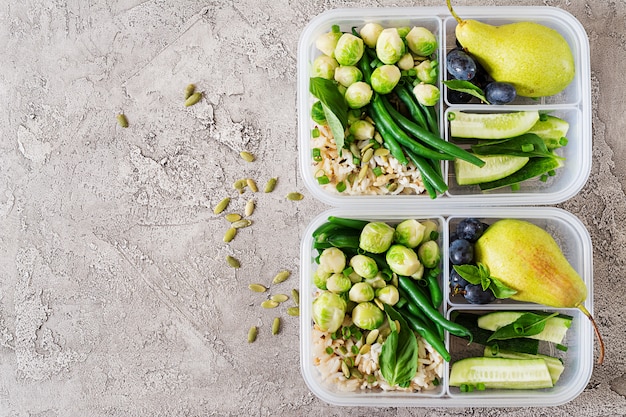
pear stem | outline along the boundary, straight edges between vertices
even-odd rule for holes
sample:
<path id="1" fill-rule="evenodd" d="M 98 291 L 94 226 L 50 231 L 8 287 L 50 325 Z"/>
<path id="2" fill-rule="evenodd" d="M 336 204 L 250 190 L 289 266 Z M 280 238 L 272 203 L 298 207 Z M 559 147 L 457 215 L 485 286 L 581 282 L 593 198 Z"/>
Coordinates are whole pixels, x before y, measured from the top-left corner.
<path id="1" fill-rule="evenodd" d="M 451 0 L 446 0 L 447 4 L 447 6 L 452 16 L 456 19 L 458 23 L 462 23 L 463 20 L 459 17 L 453 9 L 451 4 Z"/>
<path id="2" fill-rule="evenodd" d="M 596 323 L 593 317 L 589 312 L 582 304 L 578 304 L 576 307 L 584 313 L 588 317 L 592 324 L 594 331 L 599 343 L 599 356 L 597 362 L 598 365 L 601 365 L 603 363 L 605 354 L 605 348 L 604 343 Z"/>

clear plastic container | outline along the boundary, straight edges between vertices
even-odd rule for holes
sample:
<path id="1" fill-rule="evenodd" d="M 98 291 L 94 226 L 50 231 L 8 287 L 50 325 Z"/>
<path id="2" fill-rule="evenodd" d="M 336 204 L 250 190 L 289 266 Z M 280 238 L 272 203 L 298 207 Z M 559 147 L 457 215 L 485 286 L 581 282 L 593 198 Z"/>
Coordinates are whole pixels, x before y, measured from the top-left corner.
<path id="1" fill-rule="evenodd" d="M 385 26 L 424 26 L 433 32 L 440 43 L 438 53 L 440 69 L 440 77 L 446 73 L 444 64 L 446 53 L 455 46 L 454 30 L 456 23 L 446 8 L 395 8 L 337 9 L 324 12 L 316 17 L 304 28 L 299 41 L 298 62 L 299 160 L 302 177 L 307 188 L 319 200 L 332 206 L 360 205 L 365 204 L 373 206 L 402 205 L 434 207 L 453 204 L 468 205 L 515 205 L 556 204 L 565 201 L 578 193 L 586 183 L 591 169 L 592 136 L 591 131 L 591 99 L 589 42 L 583 27 L 572 15 L 560 9 L 551 7 L 456 7 L 455 11 L 464 19 L 474 19 L 493 24 L 502 24 L 520 21 L 533 21 L 550 27 L 561 33 L 570 46 L 574 55 L 576 70 L 575 78 L 565 90 L 557 95 L 536 100 L 520 98 L 509 105 L 495 106 L 473 103 L 461 105 L 450 104 L 447 95 L 447 88 L 442 88 L 442 98 L 437 109 L 439 117 L 440 131 L 447 134 L 446 112 L 450 109 L 482 112 L 487 111 L 513 111 L 531 108 L 563 117 L 570 123 L 567 146 L 558 150 L 561 155 L 566 157 L 565 166 L 557 170 L 557 175 L 546 182 L 530 181 L 523 183 L 520 190 L 513 192 L 509 187 L 482 193 L 478 187 L 463 187 L 456 185 L 452 163 L 442 162 L 442 172 L 450 190 L 436 199 L 430 199 L 428 195 L 347 195 L 323 189 L 317 182 L 313 168 L 311 132 L 315 125 L 310 116 L 310 109 L 315 99 L 309 92 L 310 67 L 313 61 L 320 53 L 315 46 L 315 41 L 319 35 L 330 30 L 332 25 L 339 25 L 342 31 L 349 31 L 354 27 L 358 28 L 369 22 L 377 22 Z"/>
<path id="2" fill-rule="evenodd" d="M 577 309 L 556 309 L 530 303 L 515 302 L 507 300 L 485 305 L 471 305 L 450 294 L 449 288 L 448 247 L 451 231 L 456 229 L 456 225 L 463 217 L 475 217 L 487 223 L 503 218 L 516 218 L 528 220 L 549 231 L 556 240 L 568 260 L 583 279 L 589 291 L 585 306 L 589 311 L 593 312 L 593 273 L 591 241 L 587 231 L 578 218 L 566 211 L 556 208 L 507 207 L 491 208 L 455 208 L 451 207 L 436 210 L 421 208 L 378 208 L 366 207 L 337 208 L 321 213 L 309 225 L 305 231 L 301 247 L 300 320 L 301 329 L 300 342 L 301 371 L 306 382 L 313 393 L 328 403 L 349 406 L 367 406 L 466 407 L 470 406 L 509 407 L 553 406 L 565 403 L 573 399 L 583 391 L 591 376 L 594 358 L 593 333 L 590 321 Z M 573 320 L 564 343 L 569 349 L 565 352 L 556 349 L 550 344 L 541 344 L 539 352 L 563 358 L 565 369 L 555 387 L 541 390 L 490 390 L 461 393 L 457 388 L 448 386 L 449 364 L 445 364 L 442 383 L 433 390 L 421 393 L 414 393 L 387 391 L 363 391 L 347 392 L 339 390 L 337 386 L 325 382 L 320 371 L 314 364 L 314 354 L 312 328 L 312 303 L 316 289 L 312 283 L 311 278 L 317 266 L 314 260 L 318 253 L 313 247 L 312 232 L 327 220 L 329 215 L 368 220 L 384 221 L 393 224 L 409 218 L 435 221 L 439 226 L 443 268 L 440 283 L 445 292 L 442 312 L 448 317 L 456 311 L 471 312 L 484 312 L 508 310 L 541 311 L 557 312 L 573 316 Z M 482 346 L 475 344 L 468 345 L 466 341 L 447 335 L 446 345 L 452 356 L 451 363 L 469 355 L 482 355 Z"/>

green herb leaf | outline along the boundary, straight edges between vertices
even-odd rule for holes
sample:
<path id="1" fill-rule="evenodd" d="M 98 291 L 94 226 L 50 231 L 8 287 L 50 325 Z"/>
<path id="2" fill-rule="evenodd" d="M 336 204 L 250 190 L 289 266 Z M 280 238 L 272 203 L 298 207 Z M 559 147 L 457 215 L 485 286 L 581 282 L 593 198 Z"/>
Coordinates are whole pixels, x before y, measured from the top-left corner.
<path id="1" fill-rule="evenodd" d="M 343 96 L 338 89 L 337 85 L 334 81 L 318 77 L 311 77 L 309 88 L 311 94 L 320 100 L 328 124 L 334 137 L 339 153 L 343 147 L 345 136 L 345 130 L 348 124 L 348 107 Z"/>
<path id="2" fill-rule="evenodd" d="M 482 89 L 472 83 L 468 81 L 460 80 L 450 80 L 446 81 L 443 81 L 443 84 L 447 86 L 449 89 L 469 94 L 479 99 L 485 103 L 489 104 L 486 98 Z"/>
<path id="3" fill-rule="evenodd" d="M 495 297 L 499 299 L 503 299 L 508 298 L 517 293 L 517 290 L 512 289 L 503 284 L 498 278 L 491 277 L 491 283 L 489 287 L 493 293 Z"/>
<path id="4" fill-rule="evenodd" d="M 381 374 L 390 385 L 395 385 L 406 386 L 415 375 L 417 371 L 418 348 L 417 341 L 415 336 L 402 316 L 391 306 L 385 304 L 385 308 L 392 331 L 383 344 L 379 360 Z M 398 321 L 400 325 L 399 333 L 395 325 L 394 320 Z"/>
<path id="5" fill-rule="evenodd" d="M 481 283 L 482 277 L 479 269 L 477 266 L 466 264 L 468 265 L 454 265 L 453 267 L 456 272 L 464 279 L 472 284 L 476 285 Z"/>
<path id="6" fill-rule="evenodd" d="M 527 312 L 521 315 L 518 319 L 511 323 L 498 329 L 491 335 L 487 341 L 489 342 L 493 340 L 503 340 L 515 338 L 532 336 L 540 333 L 544 330 L 547 320 L 558 315 L 558 313 L 547 315 L 532 313 Z"/>
<path id="7" fill-rule="evenodd" d="M 470 283 L 476 285 L 480 284 L 484 290 L 490 289 L 496 298 L 508 298 L 517 293 L 517 291 L 508 287 L 497 278 L 490 275 L 489 267 L 479 262 L 477 266 L 471 265 L 454 265 L 453 268 L 460 276 Z"/>

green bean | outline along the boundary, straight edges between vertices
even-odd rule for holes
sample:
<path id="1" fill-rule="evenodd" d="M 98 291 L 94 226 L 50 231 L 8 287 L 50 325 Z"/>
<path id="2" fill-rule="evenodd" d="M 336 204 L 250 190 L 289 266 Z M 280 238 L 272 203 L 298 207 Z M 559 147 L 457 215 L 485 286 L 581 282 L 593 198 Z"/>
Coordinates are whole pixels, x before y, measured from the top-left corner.
<path id="1" fill-rule="evenodd" d="M 427 275 L 426 279 L 428 283 L 428 287 L 430 294 L 431 301 L 434 308 L 438 309 L 441 305 L 443 301 L 443 297 L 441 289 L 439 285 L 438 278 L 437 274 L 431 273 L 434 271 L 430 271 Z"/>
<path id="2" fill-rule="evenodd" d="M 343 218 L 335 216 L 329 216 L 327 220 L 331 223 L 337 225 L 343 226 L 361 231 L 369 222 L 364 220 L 353 219 Z"/>
<path id="3" fill-rule="evenodd" d="M 428 124 L 423 112 L 417 104 L 413 99 L 413 94 L 406 85 L 405 83 L 398 85 L 394 90 L 399 99 L 406 105 L 411 115 L 416 123 L 424 129 L 428 131 Z"/>
<path id="4" fill-rule="evenodd" d="M 447 191 L 448 187 L 443 180 L 442 176 L 437 174 L 427 160 L 420 156 L 407 149 L 407 154 L 409 157 L 420 171 L 424 183 L 429 182 L 433 187 L 433 188 L 441 193 Z"/>
<path id="5" fill-rule="evenodd" d="M 451 356 L 445 346 L 443 339 L 433 332 L 420 318 L 415 316 L 405 308 L 403 307 L 400 312 L 407 322 L 410 328 L 418 333 L 423 338 L 448 362 L 451 360 Z"/>
<path id="6" fill-rule="evenodd" d="M 404 154 L 403 150 L 399 144 L 396 136 L 393 132 L 391 127 L 386 123 L 382 115 L 375 111 L 371 111 L 370 115 L 376 124 L 376 128 L 383 138 L 383 144 L 398 161 L 403 165 L 408 164 L 408 160 Z"/>

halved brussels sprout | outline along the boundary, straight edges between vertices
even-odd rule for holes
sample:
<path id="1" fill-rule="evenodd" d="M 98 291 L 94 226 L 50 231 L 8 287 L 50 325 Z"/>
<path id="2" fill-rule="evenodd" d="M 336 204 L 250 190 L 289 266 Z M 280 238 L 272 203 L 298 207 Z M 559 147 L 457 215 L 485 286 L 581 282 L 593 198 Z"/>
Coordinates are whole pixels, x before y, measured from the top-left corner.
<path id="1" fill-rule="evenodd" d="M 383 65 L 378 67 L 372 72 L 370 82 L 373 90 L 381 94 L 388 94 L 396 87 L 401 77 L 401 70 L 395 65 Z"/>
<path id="2" fill-rule="evenodd" d="M 357 64 L 362 57 L 364 50 L 364 44 L 362 39 L 349 33 L 345 33 L 339 38 L 334 52 L 335 58 L 340 65 L 349 66 L 353 66 Z"/>
<path id="3" fill-rule="evenodd" d="M 387 283 L 384 278 L 384 277 L 380 271 L 376 274 L 376 276 L 372 278 L 365 278 L 364 281 L 370 285 L 375 289 L 382 288 L 387 285 Z"/>
<path id="4" fill-rule="evenodd" d="M 422 222 L 422 224 L 425 228 L 424 233 L 424 237 L 423 241 L 425 242 L 429 240 L 434 240 L 438 234 L 438 226 L 436 222 L 432 220 L 426 220 Z"/>
<path id="5" fill-rule="evenodd" d="M 376 298 L 382 302 L 382 303 L 387 304 L 392 306 L 396 304 L 399 300 L 399 292 L 397 288 L 393 285 L 388 285 L 384 287 L 376 290 Z"/>
<path id="6" fill-rule="evenodd" d="M 392 244 L 394 233 L 394 228 L 383 222 L 369 222 L 362 230 L 359 241 L 359 247 L 364 250 L 373 253 L 384 253 Z"/>
<path id="7" fill-rule="evenodd" d="M 357 303 L 365 302 L 373 300 L 375 296 L 374 288 L 369 284 L 365 282 L 360 282 L 353 285 L 349 292 L 349 299 Z"/>
<path id="8" fill-rule="evenodd" d="M 342 273 L 335 273 L 330 276 L 326 282 L 327 290 L 336 293 L 340 294 L 349 291 L 352 286 L 352 282 L 349 277 L 346 276 Z"/>
<path id="9" fill-rule="evenodd" d="M 400 244 L 412 248 L 417 247 L 422 241 L 424 237 L 425 226 L 415 219 L 407 219 L 398 224 L 395 228 L 394 241 Z"/>
<path id="10" fill-rule="evenodd" d="M 324 249 L 319 258 L 319 265 L 318 269 L 320 269 L 325 272 L 336 273 L 341 273 L 345 269 L 346 265 L 346 256 L 340 249 L 335 247 L 334 247 Z"/>
<path id="11" fill-rule="evenodd" d="M 432 106 L 436 105 L 440 98 L 440 91 L 437 86 L 430 84 L 421 83 L 416 85 L 413 89 L 413 93 L 419 103 L 425 106 Z"/>
<path id="12" fill-rule="evenodd" d="M 436 84 L 438 76 L 438 72 L 437 61 L 425 60 L 415 67 L 416 73 L 417 78 L 422 82 L 428 84 Z"/>
<path id="13" fill-rule="evenodd" d="M 350 108 L 354 109 L 358 109 L 363 107 L 370 103 L 371 99 L 373 95 L 373 91 L 370 85 L 364 82 L 360 81 L 352 84 L 348 87 L 346 91 L 344 96 L 347 103 Z"/>
<path id="14" fill-rule="evenodd" d="M 422 27 L 413 27 L 406 37 L 407 45 L 411 51 L 420 56 L 429 56 L 435 52 L 437 48 L 437 41 L 435 36 L 429 29 Z"/>
<path id="15" fill-rule="evenodd" d="M 359 33 L 364 42 L 368 47 L 372 48 L 376 47 L 377 40 L 380 34 L 384 29 L 382 25 L 375 23 L 370 22 L 370 23 L 365 24 L 362 28 Z"/>
<path id="16" fill-rule="evenodd" d="M 327 122 L 324 110 L 321 101 L 316 101 L 313 105 L 311 109 L 311 117 L 314 122 L 318 124 L 323 125 L 327 124 Z"/>
<path id="17" fill-rule="evenodd" d="M 334 52 L 338 41 L 342 34 L 340 31 L 332 31 L 323 34 L 318 37 L 315 42 L 316 46 L 321 52 L 327 56 L 334 58 Z"/>
<path id="18" fill-rule="evenodd" d="M 419 270 L 420 262 L 417 255 L 414 250 L 405 246 L 397 244 L 393 244 L 386 253 L 386 260 L 391 270 L 399 275 L 406 276 L 410 276 Z"/>
<path id="19" fill-rule="evenodd" d="M 334 80 L 345 87 L 349 87 L 350 85 L 354 83 L 362 80 L 362 72 L 355 66 L 340 66 L 335 69 Z"/>
<path id="20" fill-rule="evenodd" d="M 418 256 L 419 260 L 423 263 L 426 268 L 435 268 L 439 263 L 441 259 L 441 253 L 439 245 L 436 241 L 431 240 L 420 245 L 417 251 Z"/>
<path id="21" fill-rule="evenodd" d="M 346 301 L 339 295 L 331 292 L 323 292 L 312 302 L 312 318 L 322 331 L 326 331 L 332 333 L 338 330 L 344 321 L 347 305 Z"/>
<path id="22" fill-rule="evenodd" d="M 385 64 L 391 65 L 396 63 L 405 53 L 405 45 L 397 29 L 398 28 L 387 28 L 382 31 L 378 37 L 376 44 L 376 54 L 379 60 Z"/>
<path id="23" fill-rule="evenodd" d="M 313 282 L 316 287 L 322 290 L 326 290 L 327 289 L 327 285 L 326 285 L 328 278 L 333 274 L 329 272 L 326 272 L 318 268 L 313 275 Z"/>
<path id="24" fill-rule="evenodd" d="M 357 121 L 350 125 L 349 131 L 353 135 L 355 140 L 368 140 L 373 138 L 375 133 L 375 128 L 372 123 L 367 120 L 362 119 Z"/>
<path id="25" fill-rule="evenodd" d="M 352 311 L 352 319 L 354 324 L 358 327 L 365 330 L 373 330 L 381 326 L 384 322 L 384 316 L 383 311 L 371 302 L 363 302 L 356 305 Z"/>
<path id="26" fill-rule="evenodd" d="M 378 271 L 378 266 L 375 260 L 368 256 L 360 254 L 357 254 L 350 259 L 349 263 L 355 272 L 364 278 L 373 278 L 377 275 Z"/>
<path id="27" fill-rule="evenodd" d="M 402 70 L 407 71 L 413 68 L 414 68 L 414 59 L 411 53 L 407 52 L 397 61 L 396 65 Z"/>
<path id="28" fill-rule="evenodd" d="M 312 77 L 319 77 L 331 80 L 335 79 L 334 78 L 335 69 L 339 66 L 338 62 L 333 58 L 326 55 L 320 55 L 313 61 L 312 70 Z"/>
<path id="29" fill-rule="evenodd" d="M 424 265 L 420 262 L 420 265 L 417 271 L 413 274 L 410 277 L 416 280 L 423 278 L 425 270 L 425 269 Z"/>

